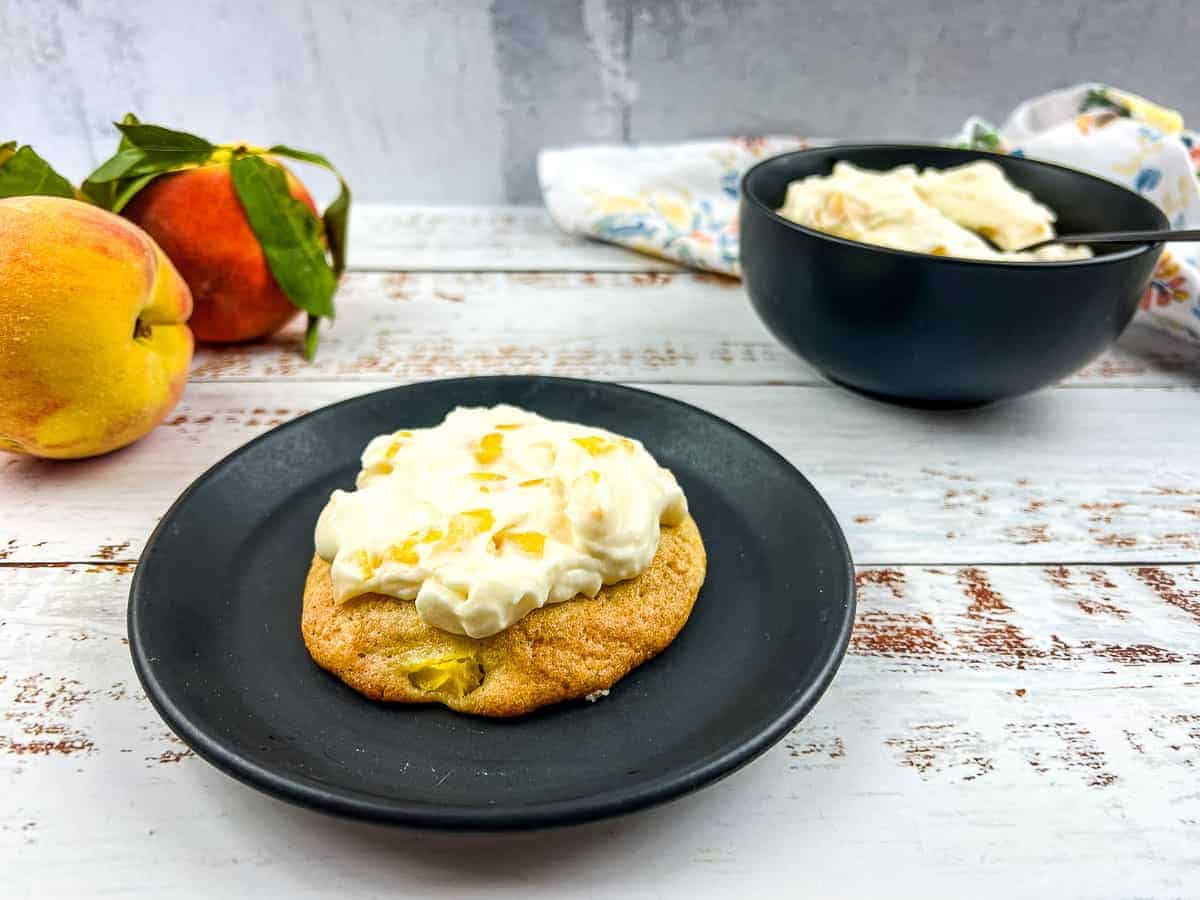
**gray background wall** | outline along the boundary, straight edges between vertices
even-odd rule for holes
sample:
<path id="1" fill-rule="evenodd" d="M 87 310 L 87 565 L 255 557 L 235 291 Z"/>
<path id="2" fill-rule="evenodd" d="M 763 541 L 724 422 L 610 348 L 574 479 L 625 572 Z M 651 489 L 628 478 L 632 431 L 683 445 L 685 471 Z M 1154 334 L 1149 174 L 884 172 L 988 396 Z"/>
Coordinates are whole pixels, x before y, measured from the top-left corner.
<path id="1" fill-rule="evenodd" d="M 361 200 L 408 203 L 536 203 L 533 157 L 540 145 L 587 141 L 655 140 L 728 133 L 784 132 L 826 136 L 922 138 L 949 134 L 972 112 L 999 117 L 1026 96 L 1083 80 L 1105 80 L 1172 104 L 1200 123 L 1200 0 L 838 0 L 829 4 L 756 0 L 497 0 L 493 2 L 386 0 L 0 0 L 0 136 L 29 142 L 75 179 L 110 153 L 115 141 L 109 122 L 131 109 L 147 120 L 176 125 L 214 139 L 283 142 L 323 151 L 343 168 Z"/>

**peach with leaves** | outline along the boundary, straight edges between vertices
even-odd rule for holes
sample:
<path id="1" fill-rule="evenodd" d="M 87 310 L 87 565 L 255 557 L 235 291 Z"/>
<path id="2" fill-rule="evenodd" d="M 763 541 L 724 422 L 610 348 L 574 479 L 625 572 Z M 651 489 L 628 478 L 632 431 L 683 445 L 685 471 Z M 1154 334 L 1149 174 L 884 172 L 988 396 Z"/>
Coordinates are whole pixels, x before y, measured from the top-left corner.
<path id="1" fill-rule="evenodd" d="M 192 289 L 195 309 L 190 325 L 199 342 L 239 342 L 260 338 L 275 332 L 302 310 L 308 315 L 304 352 L 311 358 L 316 351 L 319 321 L 334 315 L 333 299 L 344 264 L 350 193 L 345 182 L 324 156 L 280 145 L 267 148 L 246 144 L 214 144 L 198 136 L 141 122 L 131 115 L 116 126 L 123 136 L 115 154 L 87 178 L 82 190 L 89 199 L 137 223 L 161 245 Z M 321 216 L 305 186 L 281 163 L 283 158 L 322 166 L 337 175 L 340 189 L 336 198 Z"/>

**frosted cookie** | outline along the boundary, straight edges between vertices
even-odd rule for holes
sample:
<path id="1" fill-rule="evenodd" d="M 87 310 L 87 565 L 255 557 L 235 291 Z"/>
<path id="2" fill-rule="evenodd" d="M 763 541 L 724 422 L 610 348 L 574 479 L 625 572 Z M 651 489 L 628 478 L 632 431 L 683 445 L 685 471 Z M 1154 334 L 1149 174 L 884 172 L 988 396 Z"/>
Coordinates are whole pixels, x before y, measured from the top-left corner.
<path id="1" fill-rule="evenodd" d="M 702 541 L 677 482 L 637 441 L 587 426 L 549 420 L 509 405 L 488 409 L 457 409 L 435 428 L 404 430 L 373 439 L 364 452 L 355 492 L 335 491 L 317 523 L 315 554 L 305 588 L 302 628 L 306 644 L 315 661 L 369 697 L 402 702 L 441 703 L 460 711 L 499 716 L 518 715 L 549 703 L 602 691 L 667 646 L 685 624 L 704 578 L 706 562 Z"/>

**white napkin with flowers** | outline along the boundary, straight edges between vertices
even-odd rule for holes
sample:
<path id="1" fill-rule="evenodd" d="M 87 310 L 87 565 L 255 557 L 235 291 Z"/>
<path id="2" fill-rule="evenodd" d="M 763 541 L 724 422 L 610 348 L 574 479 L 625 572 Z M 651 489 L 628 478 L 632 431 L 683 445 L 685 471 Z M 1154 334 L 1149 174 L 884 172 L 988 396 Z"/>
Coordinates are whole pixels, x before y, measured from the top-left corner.
<path id="1" fill-rule="evenodd" d="M 605 145 L 543 150 L 538 159 L 539 178 L 546 207 L 554 221 L 567 232 L 600 239 L 689 266 L 739 276 L 737 206 L 740 174 L 760 159 L 786 151 L 826 142 L 781 135 L 655 145 Z M 970 118 L 953 144 L 1035 157 L 1090 171 L 1139 191 L 1160 206 L 1175 228 L 1200 228 L 1200 136 L 1185 129 L 1179 114 L 1132 94 L 1098 84 L 1082 84 L 1021 103 L 998 130 L 980 118 Z M 1156 326 L 1200 342 L 1200 244 L 1176 243 L 1166 247 L 1140 306 L 1139 317 Z"/>

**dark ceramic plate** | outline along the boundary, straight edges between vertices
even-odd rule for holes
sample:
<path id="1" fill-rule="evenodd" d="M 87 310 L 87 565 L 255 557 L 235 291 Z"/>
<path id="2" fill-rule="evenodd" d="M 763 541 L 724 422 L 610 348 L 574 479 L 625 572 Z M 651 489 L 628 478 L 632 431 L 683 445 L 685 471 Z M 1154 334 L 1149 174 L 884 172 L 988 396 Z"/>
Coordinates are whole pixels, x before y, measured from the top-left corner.
<path id="1" fill-rule="evenodd" d="M 200 477 L 169 510 L 145 547 L 131 587 L 128 627 L 134 665 L 147 695 L 168 725 L 202 757 L 241 781 L 283 799 L 332 813 L 413 826 L 492 830 L 574 823 L 635 810 L 707 785 L 745 764 L 779 740 L 811 709 L 834 676 L 847 644 L 854 613 L 853 568 L 841 530 L 820 495 L 787 461 L 753 437 L 708 413 L 658 395 L 604 383 L 536 377 L 491 377 L 424 383 L 361 396 L 301 417 L 245 445 Z M 366 700 L 312 663 L 300 638 L 300 606 L 315 521 L 332 488 L 352 486 L 361 450 L 371 436 L 398 428 L 434 425 L 456 405 L 488 405 L 509 402 L 555 418 L 580 421 L 637 437 L 681 482 L 710 554 L 707 579 L 688 625 L 666 652 L 628 675 L 599 703 L 568 702 L 516 720 L 489 720 L 455 714 L 443 708 L 390 705 Z"/>

